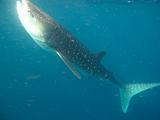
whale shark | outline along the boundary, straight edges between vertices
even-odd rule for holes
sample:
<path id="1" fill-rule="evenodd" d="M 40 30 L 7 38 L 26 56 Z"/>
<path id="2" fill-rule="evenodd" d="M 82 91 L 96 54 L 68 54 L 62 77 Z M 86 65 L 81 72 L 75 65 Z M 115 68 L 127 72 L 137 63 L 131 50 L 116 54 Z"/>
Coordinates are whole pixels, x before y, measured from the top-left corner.
<path id="1" fill-rule="evenodd" d="M 130 101 L 133 96 L 137 95 L 137 94 L 154 87 L 160 86 L 160 83 L 143 83 L 123 84 L 116 80 L 112 73 L 104 67 L 104 66 L 101 62 L 102 58 L 105 56 L 106 52 L 104 51 L 96 53 L 91 52 L 91 51 L 70 32 L 60 24 L 53 18 L 29 0 L 19 0 L 16 2 L 17 14 L 19 19 L 22 25 L 26 31 L 37 44 L 42 48 L 56 53 L 65 64 L 76 77 L 78 79 L 82 79 L 82 76 L 80 70 L 81 70 L 91 75 L 102 78 L 102 79 L 107 80 L 111 82 L 119 88 L 120 92 L 121 106 L 124 113 L 126 113 L 129 106 Z"/>

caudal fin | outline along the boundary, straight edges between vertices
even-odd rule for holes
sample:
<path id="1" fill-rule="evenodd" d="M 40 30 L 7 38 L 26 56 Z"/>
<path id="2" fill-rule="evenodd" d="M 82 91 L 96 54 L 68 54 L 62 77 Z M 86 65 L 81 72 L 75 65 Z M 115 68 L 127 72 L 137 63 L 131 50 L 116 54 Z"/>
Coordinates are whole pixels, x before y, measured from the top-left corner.
<path id="1" fill-rule="evenodd" d="M 160 83 L 148 83 L 144 84 L 142 83 L 140 84 L 129 84 L 125 85 L 125 86 L 124 88 L 120 88 L 121 103 L 122 109 L 124 113 L 126 113 L 130 102 L 131 98 L 137 94 L 149 89 L 159 86 L 160 86 Z"/>

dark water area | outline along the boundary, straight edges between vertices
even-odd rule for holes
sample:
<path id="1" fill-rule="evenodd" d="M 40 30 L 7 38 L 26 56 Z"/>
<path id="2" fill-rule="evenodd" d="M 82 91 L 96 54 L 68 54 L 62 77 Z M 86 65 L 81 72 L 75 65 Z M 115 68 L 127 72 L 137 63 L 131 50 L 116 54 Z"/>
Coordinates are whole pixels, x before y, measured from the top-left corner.
<path id="1" fill-rule="evenodd" d="M 132 98 L 127 114 L 123 114 L 120 103 L 120 97 L 118 88 L 109 82 L 87 74 L 84 74 L 82 80 L 78 80 L 64 64 L 55 53 L 45 51 L 36 44 L 27 33 L 22 26 L 18 18 L 16 10 L 16 0 L 0 0 L 0 120 L 65 120 L 118 120 L 160 120 L 160 87 L 155 88 L 141 93 Z M 46 0 L 31 0 L 37 5 L 59 22 L 66 28 L 87 47 L 94 52 L 106 51 L 107 53 L 102 62 L 105 67 L 112 72 L 116 79 L 122 83 L 156 83 L 160 82 L 160 5 L 159 0 L 150 0 L 146 1 L 142 0 L 131 0 L 131 2 L 123 0 L 120 1 L 116 0 Z"/>

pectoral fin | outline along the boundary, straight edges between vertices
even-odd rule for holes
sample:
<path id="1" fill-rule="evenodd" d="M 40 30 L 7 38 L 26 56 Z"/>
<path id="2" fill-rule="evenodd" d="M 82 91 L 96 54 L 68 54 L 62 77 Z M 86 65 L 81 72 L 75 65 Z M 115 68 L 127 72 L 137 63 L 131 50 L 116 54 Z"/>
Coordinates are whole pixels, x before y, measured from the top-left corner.
<path id="1" fill-rule="evenodd" d="M 66 65 L 72 72 L 80 81 L 81 77 L 79 73 L 76 69 L 74 65 L 73 67 L 73 65 L 70 61 L 57 51 L 56 52 L 58 55 Z"/>

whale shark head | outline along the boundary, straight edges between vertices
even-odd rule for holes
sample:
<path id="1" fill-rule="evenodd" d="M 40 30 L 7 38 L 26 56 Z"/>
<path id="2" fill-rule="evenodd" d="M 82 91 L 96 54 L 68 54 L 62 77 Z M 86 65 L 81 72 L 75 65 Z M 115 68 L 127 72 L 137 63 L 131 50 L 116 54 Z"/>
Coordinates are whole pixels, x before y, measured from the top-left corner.
<path id="1" fill-rule="evenodd" d="M 45 42 L 44 37 L 43 38 L 44 34 L 44 27 L 45 27 L 41 18 L 43 17 L 40 12 L 41 12 L 35 5 L 28 0 L 20 0 L 22 1 L 17 1 L 16 5 L 17 9 L 18 16 L 22 24 L 25 29 L 33 39 L 37 42 Z"/>

